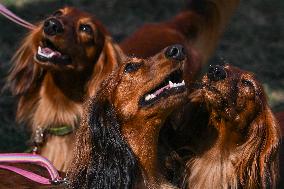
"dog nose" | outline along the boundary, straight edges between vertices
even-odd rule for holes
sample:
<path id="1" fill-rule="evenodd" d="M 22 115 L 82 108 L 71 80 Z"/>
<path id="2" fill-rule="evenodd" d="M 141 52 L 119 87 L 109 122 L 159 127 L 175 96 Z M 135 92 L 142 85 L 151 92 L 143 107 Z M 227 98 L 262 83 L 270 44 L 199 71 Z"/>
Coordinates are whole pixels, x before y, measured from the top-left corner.
<path id="1" fill-rule="evenodd" d="M 51 18 L 47 20 L 44 23 L 44 33 L 51 36 L 58 34 L 63 32 L 63 26 L 60 21 L 54 18 Z"/>
<path id="2" fill-rule="evenodd" d="M 184 60 L 186 56 L 184 47 L 181 45 L 177 44 L 172 46 L 171 46 L 167 48 L 165 53 L 166 57 L 171 59 L 180 61 Z"/>
<path id="3" fill-rule="evenodd" d="M 210 66 L 207 74 L 208 78 L 212 81 L 219 81 L 225 79 L 227 76 L 227 74 L 223 67 L 219 65 L 215 65 L 217 66 Z"/>

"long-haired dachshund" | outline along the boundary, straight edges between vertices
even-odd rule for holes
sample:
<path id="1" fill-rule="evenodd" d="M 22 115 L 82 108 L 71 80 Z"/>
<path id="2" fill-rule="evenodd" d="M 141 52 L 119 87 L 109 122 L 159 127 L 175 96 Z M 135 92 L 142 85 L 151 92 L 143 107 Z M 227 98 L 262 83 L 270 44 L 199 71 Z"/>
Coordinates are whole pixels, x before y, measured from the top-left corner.
<path id="1" fill-rule="evenodd" d="M 39 24 L 37 28 L 28 35 L 14 57 L 14 65 L 9 75 L 8 82 L 14 95 L 20 96 L 17 111 L 17 120 L 28 123 L 32 129 L 36 146 L 41 148 L 37 151 L 52 161 L 57 168 L 64 171 L 70 160 L 74 135 L 69 133 L 77 126 L 81 116 L 83 98 L 94 94 L 101 81 L 115 68 L 119 61 L 119 48 L 113 43 L 104 27 L 90 14 L 69 7 L 59 10 Z M 140 57 L 150 57 L 169 45 L 180 43 L 185 46 L 186 51 L 192 51 L 191 46 L 195 48 L 202 61 L 187 62 L 185 70 L 186 74 L 185 80 L 189 83 L 194 79 L 201 67 L 200 62 L 205 63 L 212 53 L 225 26 L 238 4 L 239 0 L 224 1 L 220 0 L 204 0 L 200 1 L 194 0 L 188 2 L 188 9 L 166 22 L 154 24 L 147 24 L 121 43 L 121 48 L 128 54 Z M 48 137 L 42 137 L 46 132 Z"/>
<path id="2" fill-rule="evenodd" d="M 82 105 L 84 97 L 96 90 L 100 83 L 117 65 L 119 61 L 119 48 L 114 44 L 104 28 L 92 15 L 79 11 L 73 8 L 63 8 L 50 15 L 47 19 L 37 25 L 37 28 L 28 35 L 24 40 L 22 45 L 16 53 L 14 57 L 14 64 L 8 78 L 8 82 L 14 95 L 20 96 L 17 111 L 17 120 L 27 123 L 31 126 L 33 134 L 38 145 L 42 145 L 39 153 L 51 160 L 56 167 L 61 170 L 65 170 L 68 165 L 73 146 L 73 134 L 69 134 L 79 123 L 82 112 Z M 45 133 L 51 133 L 47 137 L 45 142 L 42 136 Z"/>
<path id="3" fill-rule="evenodd" d="M 128 37 L 119 44 L 122 49 L 126 54 L 131 56 L 133 55 L 140 58 L 147 58 L 154 55 L 167 46 L 175 44 L 182 44 L 188 52 L 188 54 L 193 54 L 192 49 L 194 49 L 198 55 L 199 61 L 194 64 L 187 62 L 186 72 L 188 73 L 185 78 L 189 84 L 194 79 L 195 79 L 201 68 L 209 59 L 217 46 L 219 39 L 232 15 L 239 4 L 239 0 L 186 0 L 187 4 L 187 8 L 168 20 L 158 23 L 154 23 L 144 24 Z"/>
<path id="4" fill-rule="evenodd" d="M 78 129 L 74 159 L 74 163 L 68 173 L 71 188 L 92 188 L 96 189 L 117 188 L 170 188 L 159 172 L 157 153 L 159 132 L 166 118 L 171 112 L 185 101 L 187 97 L 186 89 L 183 77 L 185 54 L 182 46 L 176 45 L 167 48 L 160 53 L 148 59 L 126 58 L 121 66 L 104 82 L 96 96 L 91 99 L 87 106 L 82 124 Z"/>
<path id="5" fill-rule="evenodd" d="M 280 138 L 280 131 L 279 126 L 269 106 L 265 95 L 264 90 L 253 74 L 239 69 L 229 65 L 221 66 L 212 66 L 202 80 L 201 88 L 191 95 L 192 101 L 201 103 L 205 106 L 205 110 L 208 114 L 208 123 L 203 129 L 204 135 L 202 133 L 194 139 L 200 138 L 195 146 L 195 155 L 187 164 L 185 183 L 189 188 L 275 188 L 279 176 L 278 165 L 278 157 Z"/>

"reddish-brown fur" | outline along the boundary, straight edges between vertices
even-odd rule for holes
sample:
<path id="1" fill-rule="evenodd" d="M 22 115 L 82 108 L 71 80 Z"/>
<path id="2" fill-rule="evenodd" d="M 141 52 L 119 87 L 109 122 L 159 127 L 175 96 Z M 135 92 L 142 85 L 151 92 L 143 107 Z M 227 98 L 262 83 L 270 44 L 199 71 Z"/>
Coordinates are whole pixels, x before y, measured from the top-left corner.
<path id="1" fill-rule="evenodd" d="M 127 142 L 137 159 L 142 173 L 142 178 L 134 178 L 142 181 L 138 183 L 146 186 L 137 186 L 133 188 L 170 188 L 159 171 L 157 153 L 159 132 L 167 116 L 179 105 L 186 100 L 186 95 L 185 91 L 162 97 L 149 106 L 144 106 L 140 104 L 141 99 L 144 99 L 146 94 L 159 86 L 169 75 L 175 71 L 184 69 L 184 61 L 169 58 L 165 56 L 165 51 L 162 52 L 148 59 L 128 58 L 124 60 L 125 63 L 104 82 L 100 90 L 95 97 L 91 99 L 87 106 L 82 124 L 77 133 L 74 163 L 69 171 L 69 174 L 73 188 L 80 186 L 84 188 L 97 188 L 100 182 L 99 188 L 112 188 L 110 182 L 110 178 L 118 172 L 123 175 L 128 174 L 131 179 L 132 172 L 120 171 L 124 169 L 123 164 L 116 163 L 111 157 L 115 158 L 118 156 L 117 162 L 124 158 L 114 151 L 104 152 L 104 148 L 109 149 L 109 147 L 103 146 L 103 153 L 99 150 L 95 152 L 92 151 L 99 147 L 94 145 L 102 144 L 107 145 L 102 140 L 112 140 L 110 145 L 121 142 L 112 138 L 106 138 L 109 132 L 108 127 L 116 127 L 115 123 L 118 122 L 120 127 L 118 132 L 121 132 L 123 139 Z M 98 113 L 102 115 L 97 121 L 92 122 L 92 117 L 99 116 L 94 111 L 96 105 L 101 104 L 107 104 L 114 108 L 115 113 L 111 113 L 112 120 L 110 125 L 105 123 L 111 111 L 105 109 Z M 124 70 L 129 63 L 139 65 L 138 69 L 128 73 Z M 97 135 L 96 132 L 104 127 L 108 128 L 102 135 Z M 115 180 L 114 183 L 121 184 L 121 180 Z M 112 169 L 117 166 L 118 167 L 113 174 Z M 115 185 L 119 188 L 125 188 L 120 185 Z M 101 124 L 95 125 L 101 120 L 103 120 Z M 101 143 L 94 143 L 97 139 Z M 108 173 L 103 174 L 104 170 Z M 106 156 L 105 153 L 111 153 Z"/>
<path id="2" fill-rule="evenodd" d="M 167 46 L 175 44 L 180 44 L 195 49 L 201 57 L 201 61 L 202 65 L 206 64 L 214 51 L 218 43 L 219 39 L 232 15 L 238 6 L 240 0 L 188 0 L 188 8 L 181 12 L 179 14 L 165 22 L 146 24 L 141 27 L 130 36 L 120 43 L 121 47 L 126 54 L 144 58 L 152 56 Z M 191 65 L 190 69 L 192 77 L 197 73 L 201 65 Z"/>
<path id="3" fill-rule="evenodd" d="M 284 133 L 284 112 L 277 112 L 279 113 L 275 113 L 277 114 L 275 115 L 280 124 L 280 125 L 282 132 L 282 136 Z"/>
<path id="4" fill-rule="evenodd" d="M 76 59 L 74 64 L 67 66 L 55 66 L 51 64 L 42 64 L 34 60 L 34 55 L 43 36 L 42 29 L 42 23 L 38 24 L 37 30 L 31 32 L 25 39 L 23 44 L 14 57 L 15 64 L 9 76 L 9 83 L 14 94 L 20 97 L 18 105 L 17 118 L 20 121 L 27 122 L 31 127 L 34 134 L 37 127 L 43 127 L 43 129 L 50 127 L 56 127 L 60 125 L 69 125 L 76 127 L 81 117 L 83 97 L 87 97 L 95 93 L 96 89 L 105 76 L 109 74 L 114 68 L 119 60 L 118 53 L 119 49 L 112 42 L 103 26 L 90 15 L 72 8 L 63 8 L 62 22 L 67 24 L 70 30 L 69 24 L 72 23 L 78 28 L 78 21 L 90 24 L 95 32 L 95 42 L 93 46 L 87 47 L 81 44 L 75 44 L 74 41 L 79 37 L 68 34 L 61 35 L 51 39 L 54 44 L 67 52 Z M 188 73 L 185 78 L 188 84 L 194 79 L 202 66 L 199 62 L 205 64 L 217 45 L 218 40 L 224 29 L 229 19 L 239 3 L 239 0 L 232 0 L 228 1 L 220 0 L 205 0 L 201 1 L 190 1 L 188 10 L 181 13 L 170 20 L 162 23 L 152 24 L 145 25 L 120 44 L 125 53 L 131 55 L 144 58 L 151 56 L 155 54 L 165 47 L 172 44 L 180 43 L 185 46 L 187 51 L 192 47 L 196 49 L 198 53 L 190 52 L 196 54 L 200 54 L 201 61 L 187 62 L 186 71 Z M 59 170 L 66 170 L 71 156 L 71 150 L 73 147 L 73 134 L 64 137 L 58 136 L 49 136 L 41 148 L 39 153 L 50 159 Z M 84 46 L 86 53 L 78 53 L 81 46 Z M 79 35 L 82 41 L 89 40 L 89 37 Z"/>
<path id="5" fill-rule="evenodd" d="M 279 112 L 275 114 L 276 117 L 279 122 L 279 123 L 281 130 L 282 137 L 280 150 L 279 161 L 280 175 L 279 188 L 284 187 L 284 181 L 283 177 L 284 173 L 284 147 L 283 143 L 284 129 L 284 112 Z"/>
<path id="6" fill-rule="evenodd" d="M 194 139 L 195 132 L 203 127 L 205 133 L 199 133 L 199 139 L 195 137 L 199 143 L 192 146 L 194 154 L 187 163 L 187 168 L 185 182 L 188 188 L 275 188 L 279 177 L 278 168 L 278 156 L 280 141 L 280 128 L 269 106 L 263 89 L 261 85 L 252 74 L 229 65 L 218 67 L 226 72 L 225 78 L 215 80 L 207 74 L 202 80 L 201 88 L 191 95 L 192 101 L 197 102 L 201 102 L 205 107 L 208 114 L 208 125 L 204 127 L 199 125 L 191 135 Z"/>
<path id="7" fill-rule="evenodd" d="M 85 97 L 94 92 L 102 80 L 117 66 L 119 59 L 119 49 L 111 40 L 103 26 L 91 15 L 77 10 L 73 8 L 65 8 L 56 12 L 56 15 L 52 15 L 48 18 L 56 18 L 63 24 L 64 32 L 57 35 L 47 35 L 43 30 L 43 23 L 39 23 L 36 29 L 28 35 L 14 57 L 14 65 L 9 75 L 8 82 L 14 95 L 19 96 L 19 100 L 17 112 L 17 120 L 28 124 L 32 128 L 33 135 L 38 127 L 45 129 L 62 125 L 67 125 L 76 128 L 81 116 L 82 110 L 82 104 Z M 46 140 L 40 148 L 40 154 L 46 157 L 60 170 L 66 170 L 72 153 L 73 145 L 73 133 L 66 136 L 47 136 Z M 53 44 L 61 53 L 69 55 L 73 61 L 66 65 L 58 63 L 44 62 L 34 59 L 38 46 L 43 44 L 46 39 L 50 40 Z M 78 29 L 82 23 L 91 27 L 93 32 L 89 34 Z"/>

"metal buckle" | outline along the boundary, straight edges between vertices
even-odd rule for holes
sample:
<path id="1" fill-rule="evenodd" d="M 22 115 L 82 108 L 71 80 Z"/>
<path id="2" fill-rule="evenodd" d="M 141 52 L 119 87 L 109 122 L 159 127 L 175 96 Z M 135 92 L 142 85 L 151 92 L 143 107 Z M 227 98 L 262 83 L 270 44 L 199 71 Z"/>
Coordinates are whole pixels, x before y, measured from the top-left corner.
<path id="1" fill-rule="evenodd" d="M 57 185 L 62 185 L 60 184 L 65 185 L 69 184 L 68 183 L 68 181 L 66 177 L 65 178 L 61 179 L 63 178 L 58 178 L 54 180 L 49 181 L 52 183 L 50 184 Z"/>

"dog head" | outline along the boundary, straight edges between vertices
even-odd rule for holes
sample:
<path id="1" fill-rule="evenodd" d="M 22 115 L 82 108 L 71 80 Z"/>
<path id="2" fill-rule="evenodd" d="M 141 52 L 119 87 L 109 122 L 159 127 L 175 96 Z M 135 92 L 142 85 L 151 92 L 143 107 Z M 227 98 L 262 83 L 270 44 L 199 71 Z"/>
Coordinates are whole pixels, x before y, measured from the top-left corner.
<path id="1" fill-rule="evenodd" d="M 106 31 L 102 25 L 94 18 L 94 16 L 70 7 L 58 10 L 42 22 L 36 32 L 34 39 L 34 45 L 37 51 L 34 56 L 36 63 L 47 68 L 54 69 L 72 69 L 81 70 L 94 64 L 101 52 L 104 45 Z"/>
<path id="2" fill-rule="evenodd" d="M 168 114 L 172 108 L 184 100 L 185 83 L 183 79 L 184 63 L 185 56 L 183 47 L 180 45 L 174 45 L 165 49 L 160 53 L 148 59 L 128 58 L 124 60 L 125 64 L 120 71 L 120 83 L 117 87 L 113 101 L 118 110 L 119 115 L 126 120 L 135 118 L 136 116 L 139 117 L 158 115 L 164 116 L 164 114 Z"/>
<path id="3" fill-rule="evenodd" d="M 267 107 L 267 102 L 264 91 L 260 83 L 258 82 L 253 74 L 239 69 L 235 67 L 228 65 L 223 66 L 218 65 L 210 67 L 207 74 L 203 77 L 202 82 L 202 94 L 208 110 L 213 113 L 229 121 L 235 125 L 239 127 L 235 129 L 244 129 L 253 119 L 260 112 Z"/>
<path id="4" fill-rule="evenodd" d="M 136 136 L 142 133 L 147 133 L 148 140 L 157 140 L 159 130 L 157 125 L 161 125 L 168 115 L 178 106 L 186 100 L 186 88 L 182 81 L 184 56 L 183 49 L 179 44 L 165 49 L 160 53 L 148 59 L 126 58 L 123 59 L 123 64 L 104 81 L 96 96 L 87 104 L 82 124 L 77 133 L 77 139 L 74 159 L 74 163 L 70 169 L 71 184 L 73 188 L 80 186 L 84 186 L 88 188 L 131 188 L 137 184 L 142 175 L 138 176 L 140 168 L 137 158 L 141 161 L 142 154 L 137 154 L 133 147 L 130 140 L 137 140 L 137 138 L 125 137 L 126 133 L 131 133 Z M 87 137 L 81 137 L 82 134 Z"/>
<path id="5" fill-rule="evenodd" d="M 234 154 L 233 162 L 235 169 L 234 173 L 236 178 L 239 179 L 238 184 L 245 188 L 264 188 L 268 187 L 275 188 L 278 176 L 278 156 L 280 137 L 280 130 L 277 122 L 268 104 L 263 88 L 252 73 L 238 69 L 238 68 L 228 65 L 222 66 L 218 65 L 210 67 L 208 73 L 203 77 L 201 87 L 193 96 L 193 101 L 200 100 L 205 103 L 209 114 L 209 125 L 213 125 L 218 130 L 218 137 L 223 139 L 220 145 L 222 151 L 226 151 Z"/>
<path id="6" fill-rule="evenodd" d="M 118 48 L 113 44 L 107 32 L 100 22 L 92 15 L 74 8 L 68 7 L 58 10 L 54 13 L 38 24 L 36 28 L 25 38 L 22 45 L 14 56 L 14 66 L 11 71 L 8 79 L 11 87 L 14 94 L 20 94 L 28 92 L 40 85 L 43 76 L 46 71 L 57 72 L 64 72 L 81 74 L 90 75 L 95 72 L 98 74 L 112 71 L 117 59 L 117 52 Z"/>

